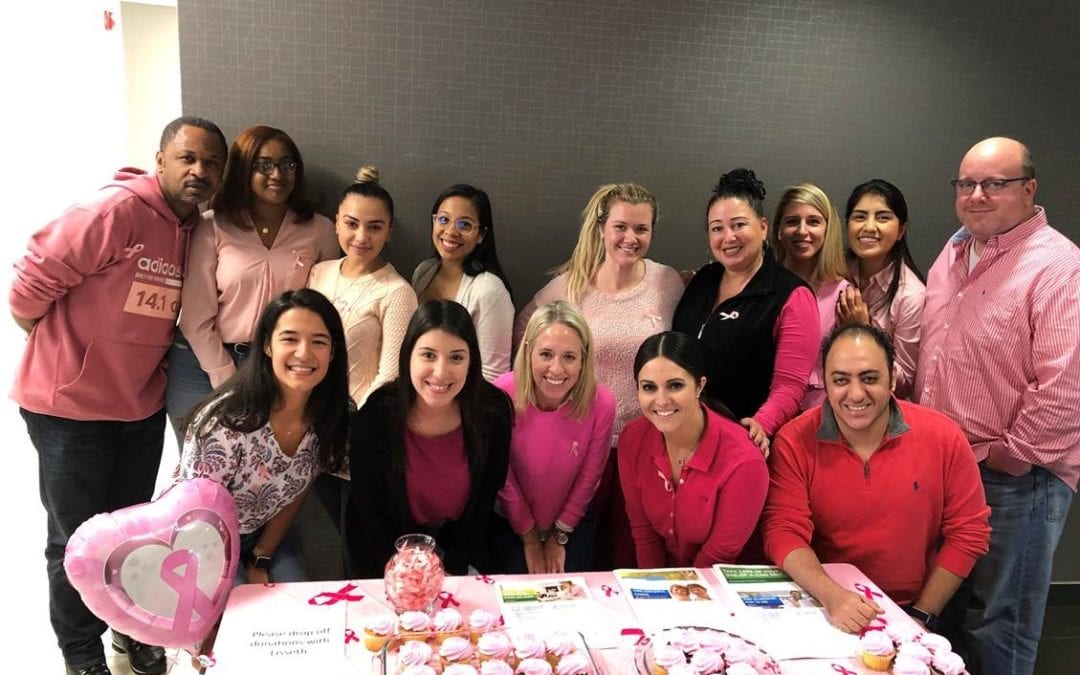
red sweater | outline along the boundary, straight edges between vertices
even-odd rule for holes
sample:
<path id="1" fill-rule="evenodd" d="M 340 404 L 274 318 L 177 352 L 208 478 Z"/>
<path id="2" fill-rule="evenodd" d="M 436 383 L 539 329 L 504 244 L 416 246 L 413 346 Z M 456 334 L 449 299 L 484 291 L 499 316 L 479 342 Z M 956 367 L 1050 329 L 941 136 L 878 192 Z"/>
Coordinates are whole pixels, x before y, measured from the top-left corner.
<path id="1" fill-rule="evenodd" d="M 829 404 L 805 412 L 780 430 L 772 445 L 770 491 L 762 520 L 766 554 L 778 566 L 795 548 L 811 548 L 822 563 L 845 562 L 855 565 L 900 605 L 915 600 L 935 564 L 965 578 L 977 559 L 989 549 L 989 512 L 973 452 L 960 428 L 945 415 L 925 407 L 894 399 L 888 430 L 881 445 L 865 464 L 843 440 Z"/>
<path id="2" fill-rule="evenodd" d="M 645 418 L 638 418 L 626 426 L 618 442 L 618 466 L 639 567 L 650 568 L 673 566 L 707 567 L 713 564 L 734 562 L 755 527 L 763 506 L 768 487 L 768 471 L 760 450 L 753 444 L 742 426 L 706 409 L 706 429 L 697 449 L 683 467 L 678 485 L 673 485 L 671 468 L 662 434 Z"/>

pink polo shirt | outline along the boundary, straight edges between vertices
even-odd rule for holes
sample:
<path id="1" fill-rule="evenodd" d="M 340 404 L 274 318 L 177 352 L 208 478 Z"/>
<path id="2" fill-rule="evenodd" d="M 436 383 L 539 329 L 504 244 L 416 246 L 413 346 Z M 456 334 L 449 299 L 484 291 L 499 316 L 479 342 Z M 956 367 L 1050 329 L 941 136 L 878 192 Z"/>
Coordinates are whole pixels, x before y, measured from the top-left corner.
<path id="1" fill-rule="evenodd" d="M 640 417 L 627 425 L 620 437 L 618 445 L 618 467 L 639 567 L 693 566 L 698 567 L 734 562 L 755 528 L 768 491 L 769 476 L 765 461 L 758 447 L 751 442 L 742 426 L 706 408 L 706 428 L 697 449 L 683 467 L 678 484 L 674 483 L 663 436 L 647 418 Z"/>
<path id="2" fill-rule="evenodd" d="M 1036 207 L 1036 214 L 1007 232 L 989 239 L 975 267 L 968 272 L 969 250 L 975 240 L 963 229 L 948 242 L 928 274 L 922 329 L 922 344 L 915 392 L 918 402 L 940 410 L 961 424 L 979 462 L 991 455 L 998 465 L 1019 476 L 1035 465 L 1047 468 L 1075 491 L 1080 473 L 1080 249 L 1066 237 L 1049 226 L 1043 207 Z"/>

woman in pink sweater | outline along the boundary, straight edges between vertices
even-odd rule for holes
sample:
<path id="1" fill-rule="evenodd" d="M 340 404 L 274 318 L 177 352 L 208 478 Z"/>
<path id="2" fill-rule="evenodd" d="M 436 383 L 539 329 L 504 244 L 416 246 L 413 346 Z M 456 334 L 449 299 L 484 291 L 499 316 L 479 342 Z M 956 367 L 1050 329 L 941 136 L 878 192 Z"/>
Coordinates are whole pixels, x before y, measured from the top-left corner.
<path id="1" fill-rule="evenodd" d="M 516 356 L 514 370 L 497 378 L 494 384 L 513 398 L 516 415 L 510 450 L 510 466 L 505 487 L 499 493 L 493 545 L 491 569 L 498 572 L 542 574 L 585 571 L 592 567 L 594 522 L 588 510 L 610 452 L 610 436 L 615 414 L 615 401 L 608 389 L 597 383 L 594 368 L 595 355 L 590 328 L 573 304 L 556 300 L 537 309 L 530 318 Z"/>

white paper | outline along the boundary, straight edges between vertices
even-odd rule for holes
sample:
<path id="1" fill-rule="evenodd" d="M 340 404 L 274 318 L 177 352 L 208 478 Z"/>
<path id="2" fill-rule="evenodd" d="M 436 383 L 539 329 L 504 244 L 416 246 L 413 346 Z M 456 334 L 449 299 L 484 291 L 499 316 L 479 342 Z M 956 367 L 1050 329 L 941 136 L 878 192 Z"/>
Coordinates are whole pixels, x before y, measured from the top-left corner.
<path id="1" fill-rule="evenodd" d="M 731 613 L 720 599 L 718 592 L 695 568 L 665 568 L 644 570 L 632 569 L 618 569 L 613 572 L 643 630 L 648 634 L 678 626 L 696 626 L 722 629 L 735 632 Z"/>
<path id="2" fill-rule="evenodd" d="M 579 576 L 561 576 L 559 577 L 497 580 L 494 586 L 500 609 L 507 626 L 518 628 L 535 628 L 546 631 L 565 630 L 570 626 L 579 630 L 589 646 L 597 649 L 617 647 L 619 637 L 606 620 L 593 600 L 584 578 Z"/>

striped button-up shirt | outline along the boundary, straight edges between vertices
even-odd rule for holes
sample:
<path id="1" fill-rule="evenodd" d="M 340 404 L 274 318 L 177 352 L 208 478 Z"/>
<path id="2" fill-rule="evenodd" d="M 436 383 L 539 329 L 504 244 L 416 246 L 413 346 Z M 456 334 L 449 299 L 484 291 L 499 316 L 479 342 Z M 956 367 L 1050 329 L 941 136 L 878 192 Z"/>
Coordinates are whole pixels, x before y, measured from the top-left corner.
<path id="1" fill-rule="evenodd" d="M 965 229 L 955 234 L 936 260 L 928 276 L 915 395 L 919 402 L 942 411 L 961 424 L 980 462 L 990 456 L 993 465 L 1012 474 L 1024 474 L 1032 465 L 1046 467 L 1075 491 L 1080 473 L 1080 249 L 1048 224 L 1044 209 L 1038 206 L 1034 216 L 1008 231 L 989 239 L 976 265 L 969 273 L 969 253 L 974 240 Z"/>

